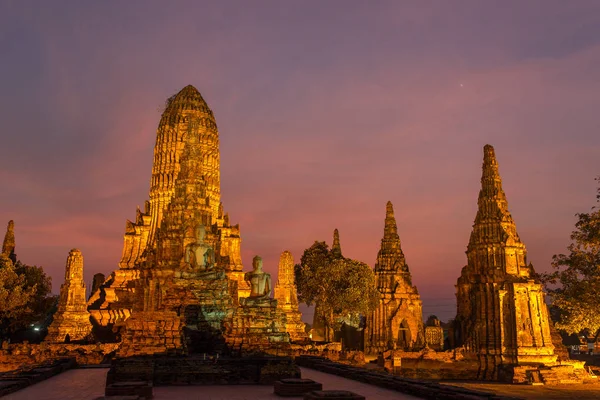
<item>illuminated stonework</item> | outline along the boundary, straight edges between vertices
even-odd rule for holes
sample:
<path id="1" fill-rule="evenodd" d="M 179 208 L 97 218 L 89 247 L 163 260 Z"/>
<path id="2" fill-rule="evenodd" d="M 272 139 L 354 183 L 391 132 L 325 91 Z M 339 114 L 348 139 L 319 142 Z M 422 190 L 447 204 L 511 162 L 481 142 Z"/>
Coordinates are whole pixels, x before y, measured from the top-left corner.
<path id="1" fill-rule="evenodd" d="M 227 343 L 236 343 L 239 332 L 235 330 L 243 315 L 258 315 L 263 311 L 249 308 L 247 313 L 237 313 L 239 300 L 250 295 L 250 288 L 244 277 L 240 248 L 241 242 L 239 225 L 231 225 L 229 216 L 220 201 L 219 140 L 213 113 L 193 86 L 187 86 L 168 100 L 157 131 L 149 199 L 142 210 L 138 209 L 135 222 L 127 221 L 122 258 L 118 267 L 92 295 L 88 303 L 91 315 L 100 326 L 121 331 L 123 344 L 119 353 L 123 356 L 158 353 L 195 351 L 210 352 L 217 351 L 226 343 L 225 338 L 231 336 Z M 286 342 L 287 334 L 270 328 L 273 323 L 285 326 L 275 309 L 256 329 L 256 334 L 263 333 L 264 341 L 255 344 L 262 348 L 272 339 L 277 342 L 277 347 Z M 234 350 L 252 351 L 253 343 L 246 342 Z"/>
<path id="2" fill-rule="evenodd" d="M 308 336 L 305 330 L 305 325 L 301 318 L 303 314 L 300 314 L 294 275 L 294 262 L 292 254 L 288 251 L 283 251 L 280 257 L 278 272 L 278 280 L 275 289 L 275 294 L 274 298 L 278 301 L 278 308 L 284 312 L 286 316 L 286 330 L 290 335 L 291 341 L 302 341 L 307 340 Z"/>
<path id="3" fill-rule="evenodd" d="M 439 351 L 444 350 L 444 332 L 439 319 L 435 318 L 433 324 L 425 327 L 425 340 L 428 347 L 434 350 Z"/>
<path id="4" fill-rule="evenodd" d="M 13 264 L 16 263 L 15 245 L 14 224 L 14 220 L 9 220 L 3 243 L 2 251 L 2 255 L 7 258 L 11 260 Z"/>
<path id="5" fill-rule="evenodd" d="M 552 342 L 547 306 L 544 301 L 543 287 L 534 277 L 533 265 L 527 263 L 525 246 L 520 239 L 508 207 L 506 196 L 504 192 L 493 147 L 487 144 L 484 148 L 483 171 L 476 215 L 466 254 L 468 263 L 463 269 L 456 285 L 457 311 L 454 327 L 457 343 L 464 346 L 468 352 L 477 354 L 481 363 L 480 379 L 495 379 L 498 374 L 498 366 L 504 364 L 521 364 L 525 363 L 552 364 L 556 359 Z"/>
<path id="6" fill-rule="evenodd" d="M 375 270 L 377 288 L 380 293 L 380 302 L 378 308 L 367 317 L 365 332 L 365 354 L 376 354 L 390 349 L 409 350 L 417 348 L 424 345 L 422 313 L 422 304 L 417 288 L 411 283 L 411 276 L 402 251 L 392 204 L 388 202 L 386 206 L 386 214 L 383 237 L 375 266 Z"/>
<path id="7" fill-rule="evenodd" d="M 58 309 L 54 315 L 52 323 L 48 328 L 48 333 L 44 341 L 53 342 L 61 342 L 78 340 L 82 340 L 91 333 L 92 327 L 86 305 L 86 287 L 83 276 L 83 257 L 80 250 L 76 249 L 72 249 L 69 254 L 66 264 L 65 277 L 65 282 L 61 285 Z"/>

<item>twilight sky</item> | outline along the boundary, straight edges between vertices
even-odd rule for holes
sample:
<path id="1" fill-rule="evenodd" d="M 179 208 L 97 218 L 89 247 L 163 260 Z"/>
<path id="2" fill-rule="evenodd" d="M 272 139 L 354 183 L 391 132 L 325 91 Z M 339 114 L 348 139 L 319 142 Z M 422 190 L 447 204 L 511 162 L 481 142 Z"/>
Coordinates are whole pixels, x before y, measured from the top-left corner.
<path id="1" fill-rule="evenodd" d="M 455 314 L 454 285 L 467 258 L 464 254 L 475 214 L 484 144 L 494 144 L 509 206 L 536 270 L 549 270 L 552 255 L 566 250 L 577 212 L 587 212 L 595 203 L 595 178 L 600 173 L 600 2 L 596 0 L 356 1 L 345 0 L 311 1 L 54 1 L 0 0 L 0 224 L 1 230 L 14 218 L 18 257 L 26 263 L 40 265 L 53 277 L 53 290 L 58 293 L 69 248 L 82 249 L 88 283 L 95 272 L 111 273 L 121 257 L 125 220 L 135 218 L 135 207 L 147 200 L 156 129 L 165 100 L 189 83 L 197 87 L 215 114 L 220 131 L 222 199 L 233 223 L 241 223 L 243 262 L 248 270 L 255 253 L 264 256 L 266 269 L 275 275 L 279 253 L 289 248 L 297 262 L 303 250 L 318 239 L 331 243 L 333 228 L 339 228 L 343 254 L 373 266 L 383 232 L 386 200 L 393 201 L 403 250 L 424 304 L 424 318 L 433 313 L 446 320 Z"/>

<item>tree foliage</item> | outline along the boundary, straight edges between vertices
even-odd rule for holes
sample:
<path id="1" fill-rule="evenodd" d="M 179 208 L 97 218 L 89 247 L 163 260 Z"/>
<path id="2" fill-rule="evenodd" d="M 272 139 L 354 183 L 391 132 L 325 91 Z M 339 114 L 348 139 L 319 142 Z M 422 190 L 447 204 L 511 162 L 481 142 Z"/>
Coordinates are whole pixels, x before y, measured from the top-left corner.
<path id="1" fill-rule="evenodd" d="M 552 300 L 552 313 L 556 323 L 556 327 L 569 333 L 578 333 L 586 329 L 591 333 L 597 332 L 600 328 L 600 315 L 598 311 L 600 307 L 600 209 L 593 207 L 590 213 L 576 214 L 578 220 L 571 235 L 572 242 L 568 247 L 569 254 L 562 254 L 554 255 L 552 265 L 555 270 L 551 273 L 541 275 Z M 597 195 L 597 201 L 600 202 L 600 186 Z M 595 179 L 600 183 L 600 178 Z"/>
<path id="2" fill-rule="evenodd" d="M 359 319 L 360 314 L 366 314 L 378 306 L 379 294 L 375 285 L 375 276 L 371 268 L 366 264 L 359 261 L 341 257 L 335 257 L 329 249 L 326 243 L 316 241 L 311 247 L 305 250 L 301 258 L 301 263 L 295 266 L 295 276 L 299 300 L 310 306 L 314 303 L 318 304 L 319 312 L 323 317 L 326 327 L 326 336 L 330 336 L 330 330 L 339 328 L 342 322 L 352 325 Z"/>
<path id="3" fill-rule="evenodd" d="M 19 330 L 24 329 L 30 325 L 44 319 L 55 302 L 55 297 L 51 295 L 51 278 L 46 275 L 41 267 L 26 265 L 18 261 L 14 264 L 7 257 L 0 257 L 0 337 L 4 338 Z"/>
<path id="4" fill-rule="evenodd" d="M 17 317 L 21 311 L 30 301 L 32 294 L 27 291 L 25 287 L 25 277 L 17 273 L 11 260 L 5 257 L 0 257 L 0 319 L 13 319 Z"/>

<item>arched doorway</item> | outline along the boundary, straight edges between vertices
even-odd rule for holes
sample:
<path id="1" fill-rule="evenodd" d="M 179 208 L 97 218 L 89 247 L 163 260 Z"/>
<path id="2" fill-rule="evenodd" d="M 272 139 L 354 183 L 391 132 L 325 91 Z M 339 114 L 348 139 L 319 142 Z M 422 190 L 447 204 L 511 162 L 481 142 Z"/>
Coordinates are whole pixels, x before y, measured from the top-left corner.
<path id="1" fill-rule="evenodd" d="M 397 341 L 397 348 L 406 350 L 410 348 L 411 344 L 411 334 L 410 329 L 406 320 L 403 320 L 399 326 L 398 330 Z"/>

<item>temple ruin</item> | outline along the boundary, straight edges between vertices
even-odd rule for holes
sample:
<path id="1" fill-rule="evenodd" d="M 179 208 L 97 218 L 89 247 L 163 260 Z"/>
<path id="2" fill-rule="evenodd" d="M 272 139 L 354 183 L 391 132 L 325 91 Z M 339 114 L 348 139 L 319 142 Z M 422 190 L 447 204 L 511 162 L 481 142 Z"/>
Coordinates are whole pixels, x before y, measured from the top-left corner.
<path id="1" fill-rule="evenodd" d="M 278 307 L 286 314 L 286 332 L 288 332 L 292 341 L 306 341 L 308 336 L 305 330 L 305 325 L 301 318 L 302 314 L 299 310 L 299 305 L 298 301 L 294 275 L 294 262 L 292 254 L 288 251 L 283 251 L 280 257 L 278 269 L 278 279 L 274 293 L 274 297 L 278 302 Z"/>
<path id="2" fill-rule="evenodd" d="M 7 228 L 4 239 L 2 249 L 2 255 L 7 258 L 11 260 L 15 265 L 17 258 L 15 251 L 15 244 L 14 225 L 14 221 L 10 220 L 8 223 Z"/>
<path id="3" fill-rule="evenodd" d="M 499 367 L 503 365 L 536 364 L 553 364 L 557 357 L 554 353 L 549 322 L 548 310 L 544 300 L 543 286 L 535 279 L 533 266 L 527 263 L 525 246 L 519 237 L 512 217 L 508 210 L 508 203 L 504 192 L 493 147 L 487 144 L 484 149 L 483 171 L 478 201 L 478 208 L 466 253 L 468 263 L 463 269 L 456 285 L 457 307 L 457 316 L 454 322 L 454 328 L 457 344 L 464 346 L 466 351 L 477 355 L 480 363 L 479 379 L 497 379 L 499 372 Z"/>
<path id="4" fill-rule="evenodd" d="M 422 314 L 422 303 L 416 287 L 412 284 L 411 275 L 402 250 L 392 203 L 388 201 L 386 208 L 386 214 L 384 228 L 384 233 L 374 270 L 377 288 L 380 293 L 380 304 L 367 318 L 364 337 L 365 343 L 364 348 L 366 354 L 376 354 L 389 350 L 411 350 L 416 349 L 424 344 L 424 338 Z"/>
<path id="5" fill-rule="evenodd" d="M 93 294 L 88 302 L 90 312 L 97 325 L 120 332 L 122 340 L 120 355 L 126 356 L 139 354 L 268 350 L 271 346 L 279 351 L 289 343 L 289 337 L 285 332 L 285 314 L 279 311 L 276 300 L 270 299 L 271 288 L 261 287 L 270 277 L 256 261 L 252 273 L 243 273 L 240 249 L 241 242 L 239 225 L 231 225 L 220 199 L 220 168 L 219 137 L 214 115 L 196 88 L 190 85 L 168 100 L 157 131 L 149 198 L 143 211 L 138 208 L 135 222 L 127 221 L 123 253 L 119 266 Z M 241 338 L 248 333 L 261 334 L 261 340 L 249 337 Z"/>
<path id="6" fill-rule="evenodd" d="M 83 257 L 81 251 L 77 249 L 72 249 L 69 253 L 66 264 L 65 273 L 65 280 L 60 289 L 60 294 L 58 308 L 48 329 L 48 333 L 45 339 L 48 342 L 67 342 L 81 340 L 85 339 L 92 332 L 92 326 L 86 304 L 86 286 L 84 282 L 83 271 Z"/>

